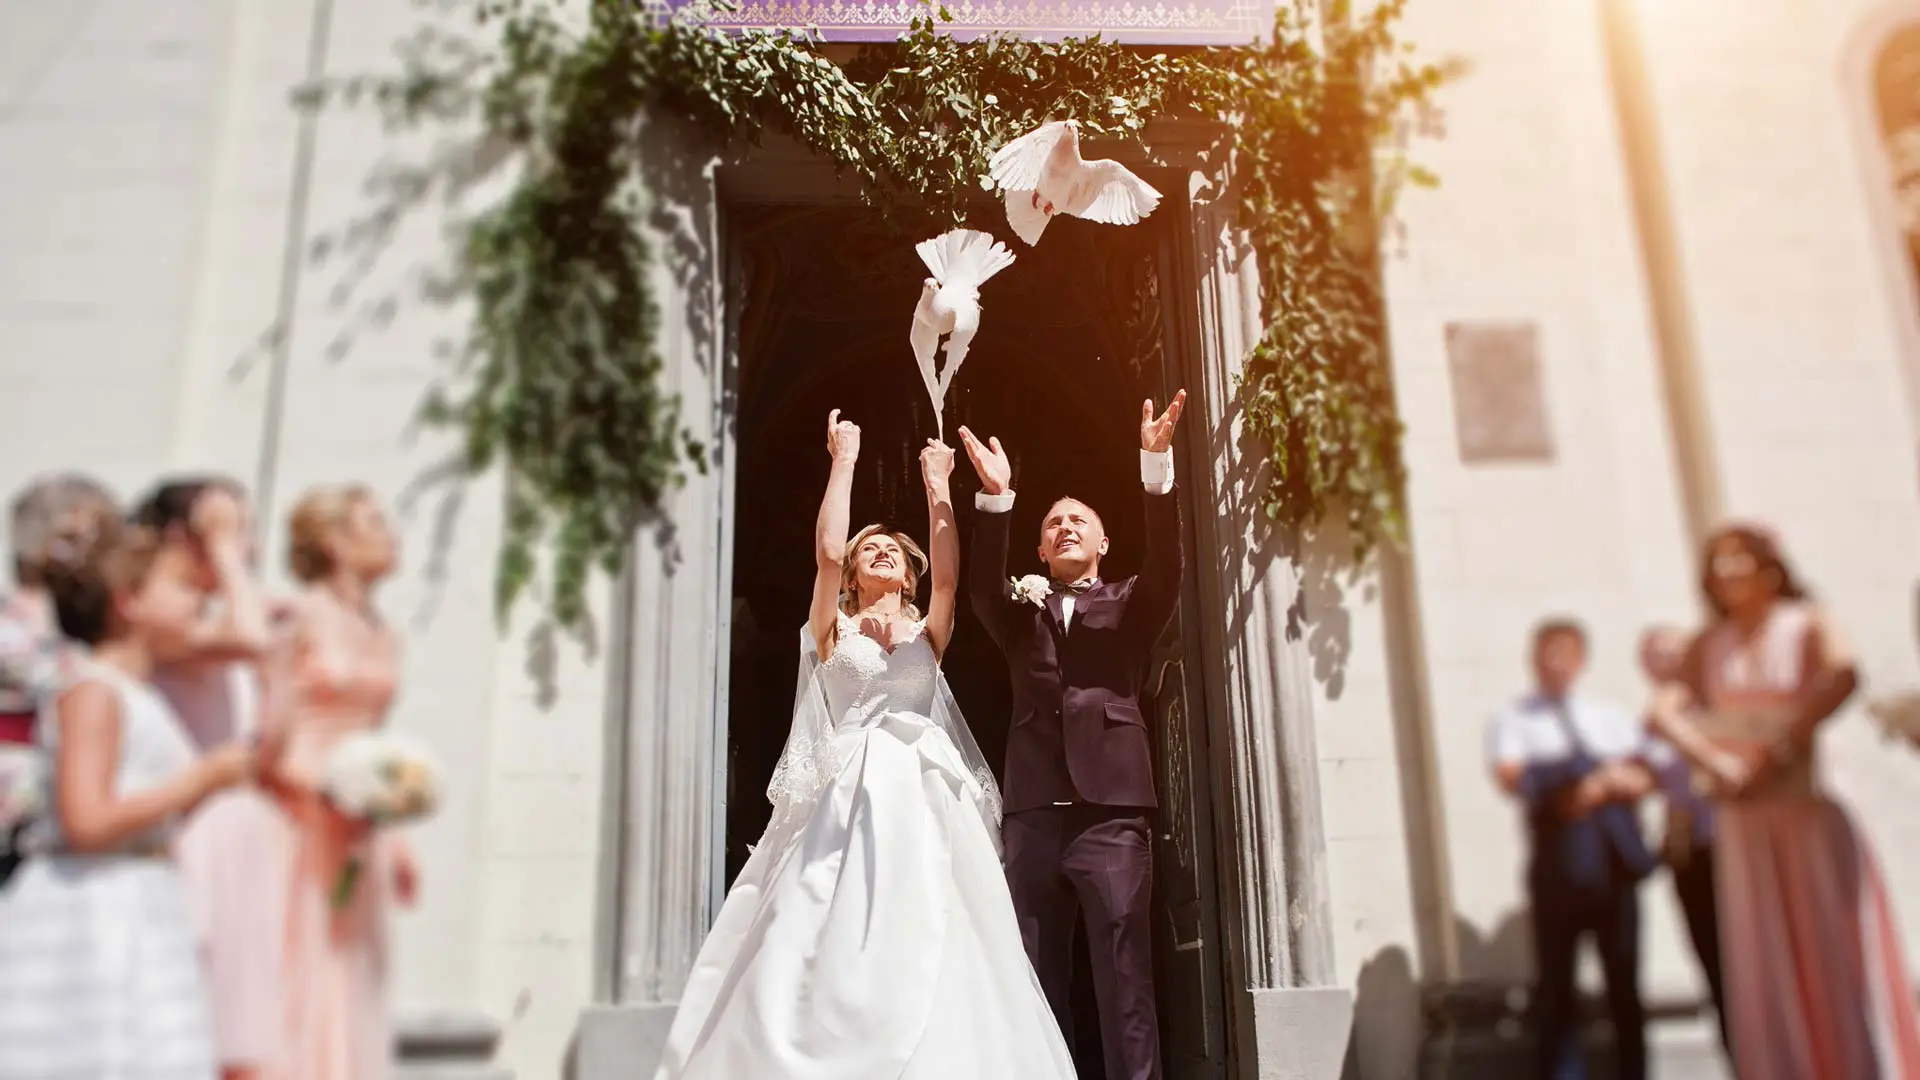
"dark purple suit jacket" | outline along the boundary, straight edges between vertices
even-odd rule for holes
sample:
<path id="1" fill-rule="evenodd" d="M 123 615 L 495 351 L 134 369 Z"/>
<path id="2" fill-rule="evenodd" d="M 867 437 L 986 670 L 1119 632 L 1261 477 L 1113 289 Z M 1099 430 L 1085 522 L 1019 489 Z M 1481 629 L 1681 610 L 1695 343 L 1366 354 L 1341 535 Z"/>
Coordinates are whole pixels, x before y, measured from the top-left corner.
<path id="1" fill-rule="evenodd" d="M 1007 813 L 1068 802 L 1121 807 L 1157 807 L 1151 734 L 1139 700 L 1152 648 L 1177 607 L 1183 563 L 1177 492 L 1146 496 L 1146 546 L 1141 573 L 1122 582 L 1101 582 L 1077 598 L 1070 627 L 1061 627 L 1061 594 L 1056 590 L 1042 606 L 1015 599 L 1006 566 L 1011 514 L 978 511 L 969 590 L 975 612 L 1008 660 L 1013 690 L 1013 719 L 1008 738 L 1003 794 Z"/>

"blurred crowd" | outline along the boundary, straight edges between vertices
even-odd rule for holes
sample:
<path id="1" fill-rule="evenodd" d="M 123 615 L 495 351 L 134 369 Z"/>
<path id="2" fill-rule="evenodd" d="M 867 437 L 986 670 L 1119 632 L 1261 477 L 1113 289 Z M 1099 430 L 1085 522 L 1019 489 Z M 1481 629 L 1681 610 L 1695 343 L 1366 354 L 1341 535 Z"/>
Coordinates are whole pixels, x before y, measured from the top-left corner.
<path id="1" fill-rule="evenodd" d="M 72 474 L 41 478 L 11 502 L 12 582 L 0 599 L 0 1080 L 126 1076 L 188 1080 L 261 1077 L 368 1080 L 388 1073 L 385 919 L 390 904 L 411 905 L 419 882 L 413 856 L 400 834 L 347 811 L 330 793 L 330 762 L 343 743 L 380 729 L 397 690 L 400 640 L 374 606 L 374 590 L 396 565 L 397 541 L 374 497 L 357 486 L 322 487 L 304 494 L 291 509 L 284 559 L 297 588 L 288 596 L 271 596 L 259 577 L 249 500 L 240 485 L 215 476 L 167 480 L 126 506 L 94 479 Z"/>
<path id="2" fill-rule="evenodd" d="M 1648 1076 L 1646 1013 L 1639 990 L 1641 886 L 1665 868 L 1711 997 L 1730 1068 L 1741 1080 L 1887 1080 L 1920 1077 L 1920 1022 L 1900 932 L 1874 852 L 1820 776 L 1818 732 L 1861 686 L 1855 660 L 1839 629 L 1798 578 L 1771 530 L 1738 524 L 1715 533 L 1703 547 L 1699 581 L 1708 620 L 1695 631 L 1663 626 L 1647 629 L 1639 648 L 1648 693 L 1643 708 L 1628 708 L 1578 692 L 1590 642 L 1577 620 L 1553 617 L 1537 626 L 1531 645 L 1535 687 L 1490 721 L 1487 753 L 1497 783 L 1521 805 L 1531 846 L 1525 876 L 1533 917 L 1537 984 L 1530 998 L 1540 1077 L 1567 1080 L 1586 1076 L 1575 976 L 1580 941 L 1590 938 L 1599 952 L 1620 1080 Z M 1659 845 L 1646 842 L 1638 804 L 1653 796 L 1663 801 L 1667 825 Z"/>

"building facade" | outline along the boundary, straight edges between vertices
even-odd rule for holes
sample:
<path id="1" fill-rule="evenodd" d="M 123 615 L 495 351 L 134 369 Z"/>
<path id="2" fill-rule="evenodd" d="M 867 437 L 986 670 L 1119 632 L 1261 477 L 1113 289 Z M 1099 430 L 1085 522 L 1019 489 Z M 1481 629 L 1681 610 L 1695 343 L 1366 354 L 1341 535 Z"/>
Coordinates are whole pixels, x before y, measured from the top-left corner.
<path id="1" fill-rule="evenodd" d="M 1231 380 L 1254 333 L 1256 284 L 1227 253 L 1222 198 L 1177 127 L 1155 134 L 1165 209 L 1148 258 L 1166 311 L 1145 383 L 1193 391 L 1179 459 L 1194 569 L 1181 625 L 1185 709 L 1173 722 L 1189 814 L 1169 841 L 1197 914 L 1172 932 L 1207 960 L 1194 977 L 1219 995 L 1183 1020 L 1199 1075 L 1409 1077 L 1421 1060 L 1423 984 L 1523 978 L 1528 968 L 1519 822 L 1486 777 L 1481 742 L 1485 717 L 1524 686 L 1526 631 L 1549 611 L 1579 615 L 1594 633 L 1594 691 L 1635 701 L 1632 640 L 1648 622 L 1696 619 L 1693 561 L 1701 532 L 1726 515 L 1769 520 L 1858 647 L 1870 686 L 1916 682 L 1913 562 L 1920 549 L 1920 285 L 1906 231 L 1918 4 L 1836 0 L 1589 0 L 1521 9 L 1484 0 L 1426 0 L 1411 6 L 1405 30 L 1428 57 L 1460 56 L 1470 69 L 1441 95 L 1443 135 L 1416 148 L 1444 186 L 1407 196 L 1384 263 L 1397 394 L 1407 424 L 1411 544 L 1357 581 L 1344 575 L 1337 535 L 1299 551 L 1258 531 L 1242 496 Z M 454 778 L 447 808 L 421 831 L 425 903 L 398 923 L 397 1003 L 412 1016 L 481 1017 L 501 1032 L 494 1063 L 522 1078 L 645 1074 L 725 880 L 731 792 L 728 665 L 739 619 L 739 490 L 753 435 L 738 423 L 746 222 L 773 203 L 839 213 L 847 196 L 815 164 L 779 149 L 725 161 L 687 144 L 665 218 L 694 254 L 663 274 L 670 376 L 720 464 L 673 496 L 671 543 L 641 542 L 629 577 L 599 590 L 594 641 L 554 639 L 525 610 L 502 629 L 490 613 L 498 487 L 443 479 L 452 442 L 411 422 L 461 308 L 417 301 L 416 279 L 441 256 L 446 206 L 365 223 L 382 198 L 366 184 L 397 146 L 370 113 L 334 110 L 306 120 L 289 109 L 289 89 L 315 76 L 385 69 L 419 13 L 373 0 L 94 0 L 63 5 L 0 0 L 0 366 L 13 420 L 0 437 L 0 489 L 52 468 L 83 467 L 130 495 L 164 471 L 218 469 L 257 488 L 281 546 L 284 508 L 310 483 L 361 479 L 399 507 L 407 565 L 382 602 L 409 638 L 399 724 L 434 742 Z M 1912 952 L 1920 947 L 1920 810 L 1910 797 L 1920 760 L 1883 743 L 1854 709 L 1826 735 L 1833 777 L 1883 856 Z M 1646 979 L 1655 995 L 1699 995 L 1671 906 L 1651 896 Z"/>

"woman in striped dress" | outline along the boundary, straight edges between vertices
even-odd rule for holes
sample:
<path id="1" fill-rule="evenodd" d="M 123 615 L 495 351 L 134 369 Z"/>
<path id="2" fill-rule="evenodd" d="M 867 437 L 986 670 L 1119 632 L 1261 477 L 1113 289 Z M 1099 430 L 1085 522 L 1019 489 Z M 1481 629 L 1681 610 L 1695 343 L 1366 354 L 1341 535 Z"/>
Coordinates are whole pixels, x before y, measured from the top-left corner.
<path id="1" fill-rule="evenodd" d="M 196 759 L 194 748 L 171 709 L 149 684 L 155 643 L 181 632 L 198 615 L 203 596 L 177 579 L 150 573 L 160 541 L 150 532 L 104 517 L 69 535 L 48 555 L 46 580 L 62 632 L 93 650 L 38 725 L 37 737 L 52 758 L 51 814 L 33 843 L 35 853 L 0 898 L 0 1080 L 211 1080 L 215 1074 L 203 980 L 184 888 L 167 854 L 174 822 L 213 793 L 243 781 L 253 771 L 253 750 L 243 745 L 228 745 Z"/>

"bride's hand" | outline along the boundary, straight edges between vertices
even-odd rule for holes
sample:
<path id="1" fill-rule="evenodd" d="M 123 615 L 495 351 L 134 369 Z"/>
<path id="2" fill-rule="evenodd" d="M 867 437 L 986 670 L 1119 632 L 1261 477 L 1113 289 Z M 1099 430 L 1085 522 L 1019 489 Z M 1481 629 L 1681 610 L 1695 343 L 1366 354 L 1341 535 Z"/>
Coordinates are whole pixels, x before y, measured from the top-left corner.
<path id="1" fill-rule="evenodd" d="M 857 460 L 860 446 L 860 428 L 853 423 L 839 420 L 840 411 L 834 408 L 829 415 L 827 448 L 830 455 L 835 461 L 851 463 Z"/>
<path id="2" fill-rule="evenodd" d="M 925 483 L 929 491 L 946 491 L 955 463 L 955 453 L 953 449 L 936 439 L 930 439 L 920 455 Z"/>

